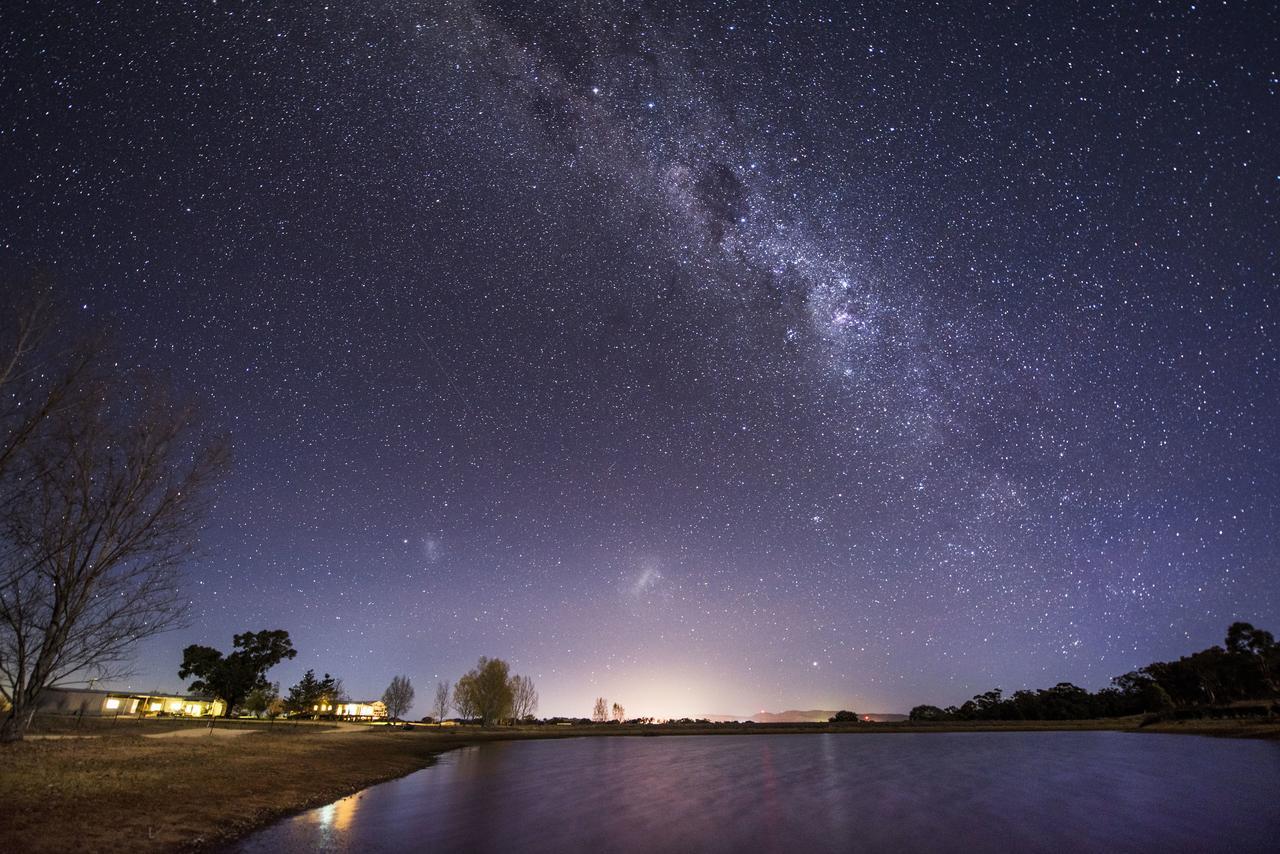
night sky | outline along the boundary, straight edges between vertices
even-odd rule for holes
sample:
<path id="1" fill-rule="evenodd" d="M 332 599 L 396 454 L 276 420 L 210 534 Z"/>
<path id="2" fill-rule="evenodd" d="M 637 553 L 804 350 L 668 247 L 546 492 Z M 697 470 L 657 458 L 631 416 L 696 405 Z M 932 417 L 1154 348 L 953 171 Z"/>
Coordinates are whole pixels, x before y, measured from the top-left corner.
<path id="1" fill-rule="evenodd" d="M 926 4 L 706 3 L 165 3 L 5 3 L 0 13 L 0 270 L 50 270 L 76 325 L 113 326 L 126 361 L 170 374 L 233 439 L 235 461 L 183 583 L 192 598 L 192 626 L 143 643 L 130 688 L 175 690 L 182 646 L 228 646 L 235 631 L 287 628 L 301 654 L 270 673 L 287 688 L 307 667 L 340 675 L 356 699 L 378 696 L 395 672 L 415 682 L 422 715 L 436 678 L 456 678 L 484 653 L 536 679 L 543 714 L 588 715 L 597 694 L 637 715 L 736 714 L 798 707 L 889 711 L 1070 680 L 1091 689 L 1132 668 L 1211 645 L 1235 618 L 1280 630 L 1280 6 L 1267 2 Z"/>

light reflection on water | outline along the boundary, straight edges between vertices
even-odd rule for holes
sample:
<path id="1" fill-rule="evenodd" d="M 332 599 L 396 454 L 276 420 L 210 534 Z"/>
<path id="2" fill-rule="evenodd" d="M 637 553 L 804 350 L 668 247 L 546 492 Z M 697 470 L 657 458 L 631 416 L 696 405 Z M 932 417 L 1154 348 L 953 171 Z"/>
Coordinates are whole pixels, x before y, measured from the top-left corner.
<path id="1" fill-rule="evenodd" d="M 316 848 L 334 850 L 333 846 L 338 845 L 352 826 L 360 806 L 361 799 L 355 795 L 313 810 L 309 813 L 317 838 Z"/>
<path id="2" fill-rule="evenodd" d="M 705 851 L 1046 851 L 1280 851 L 1280 744 L 1120 733 L 967 733 L 633 738 L 599 738 L 491 744 L 445 754 L 438 765 L 276 824 L 231 849 L 240 852 L 319 851 L 342 852 L 450 851 L 591 852 Z"/>

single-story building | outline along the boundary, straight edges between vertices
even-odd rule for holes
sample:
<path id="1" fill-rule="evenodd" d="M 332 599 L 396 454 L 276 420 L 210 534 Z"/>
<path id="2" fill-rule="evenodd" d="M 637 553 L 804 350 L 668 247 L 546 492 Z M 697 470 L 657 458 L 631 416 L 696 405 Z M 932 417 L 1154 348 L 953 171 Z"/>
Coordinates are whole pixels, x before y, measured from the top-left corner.
<path id="1" fill-rule="evenodd" d="M 195 696 L 183 695 L 137 695 L 140 701 L 139 714 L 157 714 L 182 715 L 194 717 L 222 715 L 225 707 L 223 701 Z"/>
<path id="2" fill-rule="evenodd" d="M 331 716 L 344 719 L 365 720 L 383 719 L 387 717 L 387 707 L 380 699 L 372 701 L 352 701 L 335 704 L 324 703 L 313 705 L 312 712 L 318 716 Z"/>
<path id="3" fill-rule="evenodd" d="M 225 704 L 220 700 L 177 694 L 151 694 L 91 689 L 49 688 L 42 693 L 38 708 L 43 713 L 101 716 L 132 715 L 165 715 L 197 717 L 222 714 Z"/>

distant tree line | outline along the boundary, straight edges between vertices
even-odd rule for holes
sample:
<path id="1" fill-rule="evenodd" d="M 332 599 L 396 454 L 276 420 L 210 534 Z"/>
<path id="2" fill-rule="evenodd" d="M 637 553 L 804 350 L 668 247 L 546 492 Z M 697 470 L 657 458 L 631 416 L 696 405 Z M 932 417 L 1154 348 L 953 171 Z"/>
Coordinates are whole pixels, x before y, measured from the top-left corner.
<path id="1" fill-rule="evenodd" d="M 274 718 L 280 716 L 321 718 L 339 716 L 339 705 L 352 702 L 340 678 L 308 669 L 283 697 L 278 684 L 267 681 L 267 670 L 284 660 L 297 656 L 286 630 L 246 632 L 233 637 L 233 652 L 226 654 L 211 647 L 192 645 L 185 648 L 179 677 L 192 679 L 190 690 L 203 696 L 223 700 L 225 716 L 238 712 Z M 532 677 L 511 673 L 509 665 L 503 659 L 480 657 L 477 666 L 462 676 L 452 687 L 447 680 L 437 683 L 430 714 L 421 718 L 425 722 L 443 722 L 452 710 L 457 711 L 459 721 L 478 723 L 485 726 L 533 722 L 539 699 Z M 414 703 L 416 693 L 409 676 L 395 675 L 381 697 L 391 721 L 402 720 Z M 622 715 L 621 707 L 615 704 L 615 714 Z"/>
<path id="2" fill-rule="evenodd" d="M 502 659 L 481 657 L 476 666 L 457 680 L 451 691 L 448 682 L 438 683 L 433 704 L 434 720 L 444 721 L 451 706 L 461 721 L 477 723 L 484 726 L 533 722 L 538 703 L 537 690 L 531 677 L 511 673 L 509 664 Z"/>
<path id="3" fill-rule="evenodd" d="M 1223 647 L 1216 645 L 1170 662 L 1156 662 L 1112 679 L 1112 685 L 1094 693 L 1067 682 L 1035 691 L 1020 689 L 1007 698 L 999 688 L 977 695 L 959 706 L 918 705 L 909 712 L 912 721 L 981 720 L 1071 720 L 1165 712 L 1180 708 L 1218 705 L 1251 700 L 1267 700 L 1277 696 L 1280 673 L 1280 646 L 1271 633 L 1241 621 L 1229 626 Z"/>

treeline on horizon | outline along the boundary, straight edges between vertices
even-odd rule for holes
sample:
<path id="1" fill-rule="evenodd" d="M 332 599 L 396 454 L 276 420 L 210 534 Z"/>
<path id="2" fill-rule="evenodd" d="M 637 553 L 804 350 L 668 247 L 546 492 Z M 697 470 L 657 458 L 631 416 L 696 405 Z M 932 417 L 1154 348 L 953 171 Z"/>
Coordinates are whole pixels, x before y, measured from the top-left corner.
<path id="1" fill-rule="evenodd" d="M 188 689 L 198 695 L 223 701 L 223 717 L 245 712 L 258 717 L 299 716 L 318 718 L 344 717 L 343 705 L 352 702 L 340 679 L 327 673 L 317 679 L 314 669 L 308 669 L 299 681 L 282 694 L 279 683 L 270 682 L 266 675 L 273 666 L 298 656 L 288 632 L 280 629 L 235 634 L 232 651 L 225 654 L 216 648 L 195 644 L 185 647 L 178 676 L 184 679 L 195 677 Z M 453 708 L 462 719 L 488 725 L 531 721 L 538 704 L 537 690 L 531 677 L 511 673 L 507 661 L 481 656 L 476 667 L 462 675 L 452 687 L 447 681 L 438 682 L 431 706 L 432 714 L 421 719 L 425 722 L 444 721 Z M 395 675 L 381 697 L 389 720 L 399 721 L 414 704 L 416 691 L 408 675 Z"/>
<path id="2" fill-rule="evenodd" d="M 1112 679 L 1112 685 L 1094 693 L 1066 681 L 1040 690 L 1020 690 L 1005 698 L 1000 687 L 978 695 L 959 706 L 918 705 L 909 712 L 911 721 L 1033 720 L 1071 720 L 1169 713 L 1201 707 L 1222 706 L 1240 701 L 1270 700 L 1278 696 L 1277 677 L 1280 673 L 1280 646 L 1271 633 L 1237 621 L 1228 628 L 1224 646 L 1216 645 L 1170 662 L 1156 662 Z"/>

